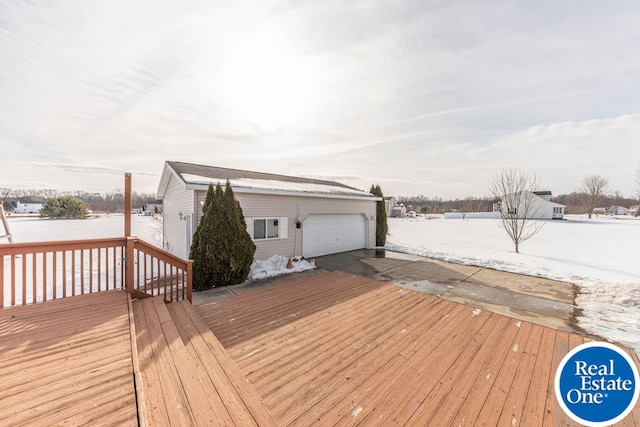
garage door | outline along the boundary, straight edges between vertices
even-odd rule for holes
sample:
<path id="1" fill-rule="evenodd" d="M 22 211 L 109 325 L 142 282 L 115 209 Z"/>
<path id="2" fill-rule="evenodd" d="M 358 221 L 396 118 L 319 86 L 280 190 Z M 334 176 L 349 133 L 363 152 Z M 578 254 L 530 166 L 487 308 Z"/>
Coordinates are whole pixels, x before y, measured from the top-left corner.
<path id="1" fill-rule="evenodd" d="M 338 214 L 336 215 L 310 215 L 303 221 L 303 257 L 310 257 L 318 256 L 347 251 L 364 248 L 366 247 L 366 220 L 361 214 Z"/>

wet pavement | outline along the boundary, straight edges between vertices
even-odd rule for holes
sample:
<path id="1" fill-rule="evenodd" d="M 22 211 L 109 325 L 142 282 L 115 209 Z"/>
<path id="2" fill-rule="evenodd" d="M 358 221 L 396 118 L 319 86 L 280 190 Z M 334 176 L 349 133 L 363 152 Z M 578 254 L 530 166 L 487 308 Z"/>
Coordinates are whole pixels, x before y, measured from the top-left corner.
<path id="1" fill-rule="evenodd" d="M 244 283 L 239 285 L 217 288 L 193 294 L 193 303 L 197 305 L 271 286 L 320 274 L 330 271 L 341 271 L 370 278 L 419 292 L 466 304 L 470 306 L 565 331 L 580 332 L 576 325 L 574 303 L 576 288 L 573 284 L 536 277 L 503 272 L 485 268 L 450 263 L 417 256 L 382 250 L 359 250 L 315 258 L 316 269 L 309 271 Z"/>

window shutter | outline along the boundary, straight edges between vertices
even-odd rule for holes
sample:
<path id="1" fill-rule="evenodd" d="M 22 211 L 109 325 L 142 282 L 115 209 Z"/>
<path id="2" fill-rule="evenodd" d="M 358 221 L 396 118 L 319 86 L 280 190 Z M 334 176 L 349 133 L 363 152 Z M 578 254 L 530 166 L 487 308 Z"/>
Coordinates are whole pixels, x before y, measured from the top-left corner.
<path id="1" fill-rule="evenodd" d="M 288 218 L 286 217 L 283 217 L 279 218 L 279 238 L 288 238 Z"/>

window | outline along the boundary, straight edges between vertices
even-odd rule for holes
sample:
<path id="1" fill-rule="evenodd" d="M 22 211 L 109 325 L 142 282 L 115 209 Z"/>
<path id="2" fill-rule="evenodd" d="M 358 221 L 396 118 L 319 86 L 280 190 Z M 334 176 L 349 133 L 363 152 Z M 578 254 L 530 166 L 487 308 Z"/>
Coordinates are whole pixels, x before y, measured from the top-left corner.
<path id="1" fill-rule="evenodd" d="M 562 212 L 563 208 L 559 207 L 554 207 L 553 209 L 553 213 L 556 214 L 560 214 L 564 212 Z"/>
<path id="2" fill-rule="evenodd" d="M 253 230 L 252 237 L 254 240 L 269 239 L 276 239 L 280 237 L 279 229 L 279 225 L 280 221 L 279 218 L 262 218 L 258 219 L 253 219 Z"/>
<path id="3" fill-rule="evenodd" d="M 513 216 L 517 215 L 517 209 L 515 208 L 508 208 L 508 215 L 513 215 Z"/>

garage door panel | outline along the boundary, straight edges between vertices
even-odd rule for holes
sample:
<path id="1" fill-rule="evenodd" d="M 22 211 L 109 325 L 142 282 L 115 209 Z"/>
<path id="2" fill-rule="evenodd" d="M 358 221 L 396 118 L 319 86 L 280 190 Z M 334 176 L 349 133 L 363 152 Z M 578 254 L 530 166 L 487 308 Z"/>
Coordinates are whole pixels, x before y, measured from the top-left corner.
<path id="1" fill-rule="evenodd" d="M 366 247 L 366 220 L 362 215 L 356 214 L 337 214 L 335 215 L 309 215 L 305 220 L 303 224 L 303 256 L 308 257 L 319 256 L 328 254 L 360 249 Z"/>

